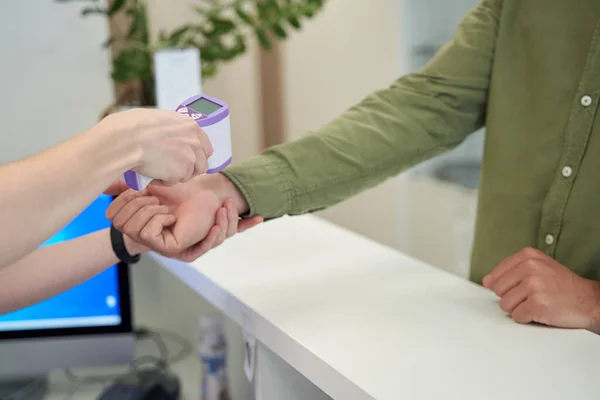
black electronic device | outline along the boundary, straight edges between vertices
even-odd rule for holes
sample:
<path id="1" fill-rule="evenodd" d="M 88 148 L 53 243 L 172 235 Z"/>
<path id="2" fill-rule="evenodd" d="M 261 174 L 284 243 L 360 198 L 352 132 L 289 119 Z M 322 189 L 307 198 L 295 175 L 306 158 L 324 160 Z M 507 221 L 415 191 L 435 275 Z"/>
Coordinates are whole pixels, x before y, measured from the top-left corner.
<path id="1" fill-rule="evenodd" d="M 149 369 L 140 369 L 133 371 L 118 378 L 107 388 L 103 392 L 98 398 L 98 400 L 178 400 L 180 397 L 180 383 L 178 378 L 164 369 L 154 368 Z"/>

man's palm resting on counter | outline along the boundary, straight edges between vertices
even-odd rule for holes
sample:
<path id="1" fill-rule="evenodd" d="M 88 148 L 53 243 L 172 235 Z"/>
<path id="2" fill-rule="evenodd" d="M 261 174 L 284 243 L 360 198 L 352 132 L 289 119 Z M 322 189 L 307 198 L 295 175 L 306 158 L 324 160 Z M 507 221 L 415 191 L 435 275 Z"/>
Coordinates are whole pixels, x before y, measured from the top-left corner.
<path id="1" fill-rule="evenodd" d="M 137 195 L 130 194 L 114 205 L 110 217 L 121 221 L 119 227 L 161 253 L 190 260 L 200 255 L 197 244 L 208 235 L 215 221 L 214 213 L 226 198 L 233 200 L 239 214 L 269 218 L 313 212 L 335 204 L 376 185 L 410 167 L 459 145 L 470 134 L 485 125 L 486 135 L 472 263 L 471 279 L 495 291 L 501 298 L 501 307 L 520 323 L 535 322 L 562 327 L 582 328 L 600 332 L 600 271 L 600 124 L 596 123 L 600 86 L 600 1 L 590 0 L 572 2 L 561 0 L 485 0 L 465 16 L 454 37 L 420 72 L 401 77 L 391 87 L 375 92 L 312 135 L 267 150 L 261 155 L 228 168 L 223 174 L 198 178 L 193 182 L 175 189 L 155 188 L 141 195 L 155 195 L 172 206 L 178 222 L 167 229 L 156 223 L 148 224 L 140 238 L 141 223 L 124 224 L 139 217 L 120 207 Z"/>

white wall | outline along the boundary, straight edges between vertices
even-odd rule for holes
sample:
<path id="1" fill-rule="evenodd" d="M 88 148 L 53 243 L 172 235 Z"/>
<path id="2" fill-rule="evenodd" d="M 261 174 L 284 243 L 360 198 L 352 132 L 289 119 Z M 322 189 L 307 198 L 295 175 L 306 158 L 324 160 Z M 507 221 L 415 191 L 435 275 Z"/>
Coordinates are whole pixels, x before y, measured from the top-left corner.
<path id="1" fill-rule="evenodd" d="M 112 90 L 109 78 L 109 64 L 108 53 L 100 50 L 101 44 L 107 35 L 107 26 L 103 19 L 84 20 L 78 15 L 82 3 L 58 4 L 51 1 L 20 0 L 0 2 L 0 48 L 2 52 L 0 66 L 0 112 L 2 123 L 2 132 L 0 136 L 0 164 L 27 156 L 65 140 L 83 131 L 97 122 L 100 111 L 112 101 Z"/>

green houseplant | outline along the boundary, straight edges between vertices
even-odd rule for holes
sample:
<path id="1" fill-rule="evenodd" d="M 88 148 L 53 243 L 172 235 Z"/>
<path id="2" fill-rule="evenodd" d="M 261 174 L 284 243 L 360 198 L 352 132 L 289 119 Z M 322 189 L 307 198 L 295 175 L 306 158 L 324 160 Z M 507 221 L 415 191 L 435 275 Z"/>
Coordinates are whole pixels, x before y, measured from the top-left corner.
<path id="1" fill-rule="evenodd" d="M 153 56 L 156 51 L 169 48 L 198 48 L 201 55 L 201 67 L 203 79 L 207 79 L 216 74 L 220 65 L 236 58 L 245 53 L 250 40 L 256 40 L 264 50 L 270 49 L 274 40 L 286 39 L 290 30 L 299 30 L 304 20 L 312 18 L 323 6 L 325 0 L 199 0 L 193 10 L 198 17 L 195 21 L 181 26 L 169 32 L 161 31 L 153 41 L 148 27 L 147 6 L 144 0 L 113 0 L 106 3 L 100 0 L 54 0 L 60 3 L 79 1 L 89 3 L 83 6 L 81 13 L 82 17 L 97 16 L 107 18 L 112 27 L 113 35 L 106 40 L 102 47 L 117 49 L 113 54 L 111 75 L 114 83 L 124 88 L 120 96 L 107 112 L 112 108 L 125 105 L 142 106 L 155 106 L 154 89 Z"/>

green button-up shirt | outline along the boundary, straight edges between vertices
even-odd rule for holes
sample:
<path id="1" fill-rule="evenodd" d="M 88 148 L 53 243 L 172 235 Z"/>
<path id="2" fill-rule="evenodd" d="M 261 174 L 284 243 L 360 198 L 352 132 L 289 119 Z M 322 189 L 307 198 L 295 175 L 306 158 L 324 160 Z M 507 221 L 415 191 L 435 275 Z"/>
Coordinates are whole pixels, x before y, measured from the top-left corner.
<path id="1" fill-rule="evenodd" d="M 453 39 L 420 72 L 401 77 L 389 88 L 375 92 L 318 131 L 300 140 L 271 148 L 259 156 L 231 167 L 225 173 L 240 189 L 248 201 L 252 214 L 273 217 L 311 212 L 330 206 L 373 186 L 424 160 L 453 148 L 462 142 L 467 136 L 485 125 L 486 139 L 480 185 L 471 277 L 477 283 L 504 258 L 528 246 L 539 248 L 582 276 L 598 279 L 600 274 L 600 124 L 596 123 L 600 89 L 600 0 L 485 0 L 464 18 Z"/>

